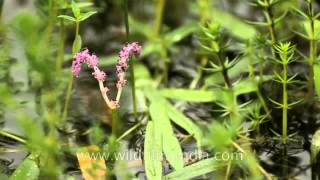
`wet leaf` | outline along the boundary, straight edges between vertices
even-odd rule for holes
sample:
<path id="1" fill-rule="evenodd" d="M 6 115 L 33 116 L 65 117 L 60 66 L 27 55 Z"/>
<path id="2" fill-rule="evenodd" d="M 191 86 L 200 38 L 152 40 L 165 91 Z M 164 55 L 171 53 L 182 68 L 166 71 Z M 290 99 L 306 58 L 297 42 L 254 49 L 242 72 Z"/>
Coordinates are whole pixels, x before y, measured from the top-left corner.
<path id="1" fill-rule="evenodd" d="M 236 96 L 247 93 L 253 92 L 257 90 L 257 84 L 251 79 L 245 79 L 243 80 L 242 80 L 236 84 L 234 86 L 234 92 Z"/>
<path id="2" fill-rule="evenodd" d="M 80 19 L 81 14 L 80 9 L 77 4 L 76 2 L 72 1 L 71 6 L 73 14 L 76 19 Z"/>
<path id="3" fill-rule="evenodd" d="M 217 9 L 213 9 L 212 11 L 213 19 L 223 27 L 230 31 L 231 34 L 240 39 L 246 40 L 247 39 L 251 39 L 255 37 L 257 33 L 255 28 L 254 27 L 247 24 L 240 20 L 236 17 L 230 14 L 225 11 L 222 11 Z"/>
<path id="4" fill-rule="evenodd" d="M 155 98 L 156 100 L 152 101 L 150 107 L 149 106 L 150 115 L 155 125 L 156 129 L 154 130 L 156 134 L 160 134 L 161 135 L 161 139 L 163 151 L 167 159 L 174 169 L 180 169 L 182 168 L 184 163 L 183 161 L 183 157 L 181 148 L 178 140 L 174 135 L 174 133 L 167 113 L 165 100 L 163 99 L 160 96 Z"/>
<path id="5" fill-rule="evenodd" d="M 74 54 L 80 51 L 81 50 L 82 42 L 80 34 L 79 36 L 78 34 L 75 40 L 74 40 L 72 49 L 73 53 Z"/>
<path id="6" fill-rule="evenodd" d="M 175 171 L 169 174 L 164 177 L 165 180 L 186 180 L 194 178 L 214 171 L 217 169 L 217 165 L 215 165 L 215 161 L 217 161 L 213 158 L 209 158 L 211 159 L 206 159 L 185 167 L 183 169 Z"/>
<path id="7" fill-rule="evenodd" d="M 319 63 L 315 63 L 313 69 L 314 67 L 314 74 L 315 88 L 318 95 L 319 97 L 320 95 L 320 65 Z"/>
<path id="8" fill-rule="evenodd" d="M 192 120 L 187 117 L 168 102 L 166 106 L 167 106 L 168 112 L 168 116 L 169 116 L 171 120 L 184 129 L 197 140 L 198 147 L 201 147 L 201 142 L 202 134 L 201 130 L 197 125 L 192 122 Z"/>
<path id="9" fill-rule="evenodd" d="M 211 102 L 217 100 L 219 93 L 216 91 L 198 90 L 180 89 L 175 89 L 171 88 L 173 89 L 164 89 L 160 90 L 161 95 L 165 97 L 174 99 L 192 102 Z"/>
<path id="10" fill-rule="evenodd" d="M 186 37 L 197 30 L 198 27 L 197 24 L 193 23 L 189 23 L 189 24 L 184 25 L 170 32 L 165 34 L 164 39 L 165 37 L 165 41 L 170 47 L 170 45 L 180 41 L 184 38 Z"/>
<path id="11" fill-rule="evenodd" d="M 88 12 L 81 15 L 79 21 L 83 21 L 87 19 L 93 15 L 97 13 L 97 11 L 90 11 L 92 12 Z"/>
<path id="12" fill-rule="evenodd" d="M 169 133 L 169 132 L 163 134 L 163 150 L 166 158 L 175 170 L 177 170 L 182 169 L 184 165 L 183 156 L 182 150 L 179 142 L 177 138 L 172 134 Z M 165 130 L 162 132 L 166 132 Z"/>
<path id="13" fill-rule="evenodd" d="M 30 155 L 22 162 L 14 172 L 10 178 L 10 180 L 27 180 L 25 179 L 32 180 L 37 180 L 39 176 L 40 171 L 38 166 L 36 162 L 34 160 L 32 155 Z"/>
<path id="14" fill-rule="evenodd" d="M 76 19 L 73 17 L 65 15 L 59 15 L 58 18 L 62 18 L 73 22 L 76 22 Z"/>
<path id="15" fill-rule="evenodd" d="M 313 39 L 317 40 L 320 39 L 320 22 L 319 20 L 315 20 L 314 23 L 314 27 L 315 31 L 314 34 L 314 38 L 312 33 L 311 30 L 310 22 L 309 21 L 305 21 L 303 22 L 303 26 L 307 35 L 309 39 Z"/>
<path id="16" fill-rule="evenodd" d="M 316 158 L 318 154 L 320 151 L 320 129 L 318 130 L 317 130 L 313 136 L 311 146 L 311 158 L 312 162 L 316 162 Z"/>
<path id="17" fill-rule="evenodd" d="M 148 179 L 161 180 L 162 176 L 162 152 L 160 144 L 155 141 L 160 138 L 155 137 L 157 136 L 155 132 L 155 126 L 153 121 L 149 121 L 147 125 L 145 137 L 144 148 L 144 163 L 146 174 L 146 175 Z"/>

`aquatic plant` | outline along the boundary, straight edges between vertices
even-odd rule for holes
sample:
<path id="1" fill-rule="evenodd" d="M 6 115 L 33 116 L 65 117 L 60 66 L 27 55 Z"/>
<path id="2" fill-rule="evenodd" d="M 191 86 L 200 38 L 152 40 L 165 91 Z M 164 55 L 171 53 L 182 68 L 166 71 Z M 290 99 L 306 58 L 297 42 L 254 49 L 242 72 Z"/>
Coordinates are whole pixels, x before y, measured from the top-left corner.
<path id="1" fill-rule="evenodd" d="M 22 1 L 16 6 L 23 6 L 23 11 L 11 8 L 15 1 L 0 1 L 0 132 L 1 148 L 0 179 L 76 179 L 81 176 L 85 179 L 143 179 L 160 180 L 165 179 L 178 180 L 198 178 L 205 179 L 284 179 L 301 178 L 305 174 L 316 180 L 319 176 L 319 127 L 320 63 L 318 55 L 319 27 L 319 2 L 311 0 L 251 0 L 246 3 L 242 1 L 222 0 L 173 1 L 163 0 L 133 2 L 128 0 L 115 1 L 47 0 Z"/>

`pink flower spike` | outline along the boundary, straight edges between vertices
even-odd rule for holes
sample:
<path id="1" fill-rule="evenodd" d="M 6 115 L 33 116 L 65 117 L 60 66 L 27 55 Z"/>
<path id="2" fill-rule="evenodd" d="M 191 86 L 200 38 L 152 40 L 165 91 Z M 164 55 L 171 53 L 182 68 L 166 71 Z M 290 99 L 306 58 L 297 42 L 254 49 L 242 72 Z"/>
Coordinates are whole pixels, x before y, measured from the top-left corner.
<path id="1" fill-rule="evenodd" d="M 122 68 L 126 70 L 128 67 L 128 63 L 127 65 L 130 55 L 134 54 L 135 56 L 139 56 L 141 52 L 141 46 L 136 42 L 132 42 L 134 43 L 130 43 L 123 47 L 121 51 L 119 53 L 118 65 L 121 66 L 122 66 Z"/>
<path id="2" fill-rule="evenodd" d="M 76 54 L 75 54 L 72 64 L 72 70 L 73 76 L 77 77 L 78 76 L 79 76 L 81 70 L 81 66 L 83 62 L 85 62 L 88 57 L 90 57 L 90 55 L 88 49 L 84 49 L 84 50 Z"/>
<path id="3" fill-rule="evenodd" d="M 89 56 L 87 59 L 87 63 L 89 68 L 93 68 L 98 65 L 98 57 L 97 56 L 93 54 L 94 55 Z"/>
<path id="4" fill-rule="evenodd" d="M 141 47 L 137 42 L 133 42 L 132 44 L 131 42 L 131 46 L 132 52 L 135 54 L 133 55 L 139 56 L 141 52 Z"/>
<path id="5" fill-rule="evenodd" d="M 122 79 L 117 81 L 117 85 L 116 85 L 118 89 L 123 88 L 125 85 L 127 81 L 128 80 Z"/>
<path id="6" fill-rule="evenodd" d="M 81 63 L 77 61 L 74 60 L 72 63 L 72 72 L 73 76 L 78 77 L 80 73 L 81 69 Z"/>
<path id="7" fill-rule="evenodd" d="M 77 53 L 74 57 L 74 59 L 82 63 L 88 58 L 90 57 L 89 50 L 87 49 L 83 49 L 82 51 Z"/>
<path id="8" fill-rule="evenodd" d="M 105 81 L 106 80 L 106 76 L 105 72 L 101 71 L 98 67 L 95 66 L 94 68 L 94 72 L 91 74 L 99 81 Z"/>

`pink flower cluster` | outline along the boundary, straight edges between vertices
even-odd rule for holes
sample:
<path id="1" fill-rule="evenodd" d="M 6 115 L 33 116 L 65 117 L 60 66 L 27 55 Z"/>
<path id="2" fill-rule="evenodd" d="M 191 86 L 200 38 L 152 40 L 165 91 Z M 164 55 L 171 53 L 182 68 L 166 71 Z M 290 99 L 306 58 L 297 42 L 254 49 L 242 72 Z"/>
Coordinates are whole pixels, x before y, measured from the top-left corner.
<path id="1" fill-rule="evenodd" d="M 116 70 L 118 78 L 117 87 L 118 89 L 124 87 L 125 83 L 126 85 L 125 75 L 125 71 L 126 71 L 128 67 L 128 63 L 130 55 L 132 55 L 139 56 L 141 51 L 141 47 L 137 42 L 133 42 L 133 43 L 128 44 L 122 48 L 122 49 L 119 54 L 119 58 L 117 63 Z"/>
<path id="2" fill-rule="evenodd" d="M 72 64 L 72 71 L 73 75 L 77 77 L 80 73 L 82 64 L 85 63 L 87 63 L 88 67 L 94 69 L 96 71 L 100 72 L 99 68 L 97 67 L 98 63 L 98 58 L 96 55 L 92 54 L 91 56 L 88 49 L 85 49 L 75 55 Z M 98 74 L 99 79 L 101 79 L 102 76 L 101 75 L 103 74 L 95 73 Z M 95 77 L 97 76 L 95 75 L 94 75 Z M 104 76 L 105 78 L 105 73 Z"/>
<path id="3" fill-rule="evenodd" d="M 100 87 L 101 92 L 105 99 L 107 104 L 112 108 L 116 108 L 119 107 L 118 96 L 120 97 L 122 89 L 126 83 L 127 80 L 125 78 L 125 73 L 129 66 L 128 67 L 128 62 L 130 58 L 131 55 L 139 56 L 141 51 L 141 46 L 136 42 L 132 42 L 134 43 L 130 43 L 123 47 L 119 54 L 119 58 L 116 66 L 116 70 L 118 79 L 116 86 L 118 90 L 117 98 L 118 99 L 114 101 L 112 100 L 110 101 L 106 94 L 109 90 L 109 88 L 102 85 Z M 82 64 L 86 63 L 88 67 L 89 68 L 93 69 L 92 75 L 99 81 L 99 85 L 106 81 L 106 73 L 100 70 L 98 66 L 98 61 L 99 61 L 97 56 L 93 54 L 90 54 L 88 49 L 85 49 L 75 55 L 72 64 L 72 72 L 75 77 L 78 77 L 80 73 Z"/>

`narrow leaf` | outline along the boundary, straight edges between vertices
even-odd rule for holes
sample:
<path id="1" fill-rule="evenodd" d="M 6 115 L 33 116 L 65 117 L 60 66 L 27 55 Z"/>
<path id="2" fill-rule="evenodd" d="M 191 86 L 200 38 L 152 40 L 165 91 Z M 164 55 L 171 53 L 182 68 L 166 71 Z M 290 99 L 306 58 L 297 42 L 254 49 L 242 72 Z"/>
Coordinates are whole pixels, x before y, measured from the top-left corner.
<path id="1" fill-rule="evenodd" d="M 320 95 L 320 65 L 319 63 L 315 63 L 313 69 L 314 67 L 314 78 L 316 91 L 319 97 Z"/>
<path id="2" fill-rule="evenodd" d="M 146 175 L 148 179 L 161 180 L 162 176 L 162 158 L 161 146 L 159 146 L 157 142 L 156 144 L 155 130 L 154 123 L 153 121 L 149 121 L 147 125 L 145 137 L 144 148 L 144 163 L 146 174 Z"/>
<path id="3" fill-rule="evenodd" d="M 257 85 L 253 80 L 249 79 L 244 79 L 246 80 L 241 80 L 240 82 L 235 85 L 234 86 L 234 92 L 236 96 L 247 93 L 253 92 L 257 90 Z"/>
<path id="4" fill-rule="evenodd" d="M 165 35 L 164 37 L 166 42 L 170 45 L 171 44 L 178 42 L 189 35 L 197 30 L 198 26 L 194 23 L 190 23 L 185 25 L 184 25 L 166 34 Z"/>
<path id="5" fill-rule="evenodd" d="M 84 14 L 82 14 L 79 20 L 79 21 L 83 21 L 87 19 L 93 15 L 97 13 L 97 11 L 90 11 L 92 12 L 88 12 Z"/>
<path id="6" fill-rule="evenodd" d="M 65 15 L 59 15 L 58 18 L 62 18 L 73 22 L 76 22 L 76 19 L 73 17 Z"/>
<path id="7" fill-rule="evenodd" d="M 217 161 L 213 158 L 209 158 L 211 159 L 206 159 L 193 164 L 189 166 L 187 166 L 180 170 L 172 172 L 164 177 L 165 180 L 188 180 L 214 171 L 217 169 L 217 165 L 215 165 L 215 161 Z"/>
<path id="8" fill-rule="evenodd" d="M 163 151 L 167 159 L 174 169 L 179 169 L 183 168 L 183 156 L 181 148 L 179 142 L 175 136 L 167 113 L 165 100 L 163 99 L 159 96 L 160 97 L 156 97 L 157 101 L 152 101 L 150 107 L 149 106 L 150 115 L 154 123 L 156 128 L 154 131 L 157 133 L 161 134 L 162 145 Z"/>
<path id="9" fill-rule="evenodd" d="M 240 39 L 247 40 L 245 39 L 250 39 L 255 37 L 257 33 L 256 29 L 248 24 L 245 23 L 236 17 L 230 14 L 223 11 L 217 9 L 213 9 L 212 12 L 213 17 L 215 21 L 225 28 L 229 30 L 231 34 Z"/>
<path id="10" fill-rule="evenodd" d="M 194 102 L 209 102 L 217 100 L 218 96 L 219 96 L 218 92 L 202 90 L 198 90 L 180 89 L 175 89 L 171 88 L 173 89 L 164 89 L 160 90 L 161 95 L 165 97 L 180 100 Z"/>
<path id="11" fill-rule="evenodd" d="M 169 116 L 171 120 L 184 129 L 191 135 L 193 135 L 197 142 L 199 148 L 200 146 L 201 148 L 201 144 L 202 132 L 200 128 L 192 122 L 192 120 L 187 117 L 168 102 L 166 105 L 168 110 L 168 116 Z"/>
<path id="12" fill-rule="evenodd" d="M 315 162 L 316 160 L 316 158 L 318 154 L 320 151 L 320 129 L 318 130 L 317 130 L 313 136 L 311 146 L 311 158 L 312 162 Z"/>
<path id="13" fill-rule="evenodd" d="M 80 51 L 82 44 L 81 36 L 79 35 L 78 34 L 73 43 L 73 49 L 72 47 L 73 54 L 74 54 Z"/>
<path id="14" fill-rule="evenodd" d="M 76 19 L 79 19 L 81 14 L 80 9 L 77 4 L 76 2 L 72 1 L 71 5 L 72 11 L 74 15 L 75 18 L 76 16 Z"/>
<path id="15" fill-rule="evenodd" d="M 183 153 L 180 144 L 178 140 L 173 134 L 167 133 L 163 133 L 163 150 L 166 157 L 169 162 L 175 170 L 178 170 L 183 168 L 184 166 Z M 163 132 L 166 132 L 164 129 Z"/>

